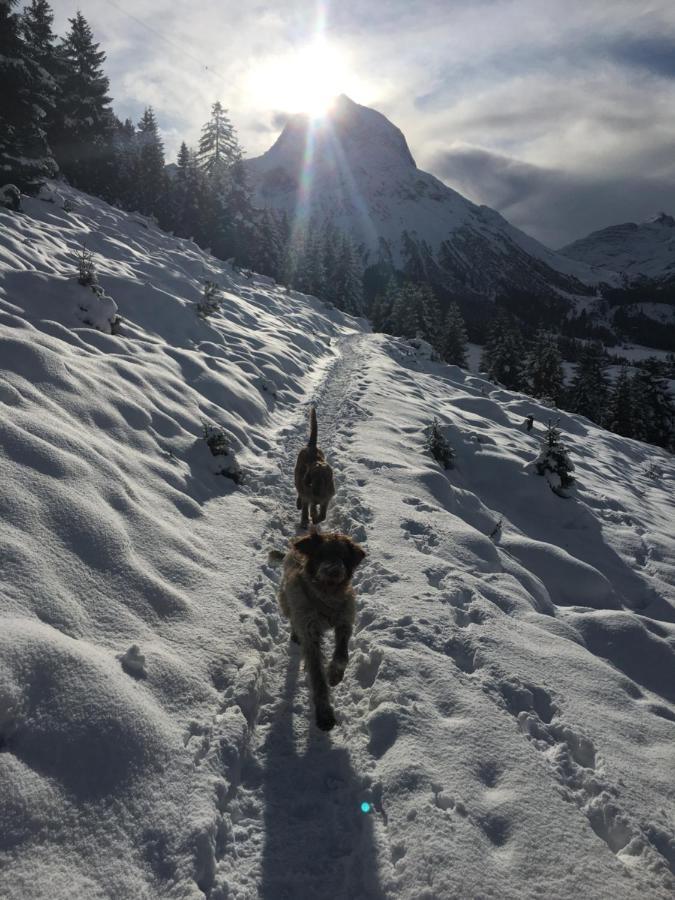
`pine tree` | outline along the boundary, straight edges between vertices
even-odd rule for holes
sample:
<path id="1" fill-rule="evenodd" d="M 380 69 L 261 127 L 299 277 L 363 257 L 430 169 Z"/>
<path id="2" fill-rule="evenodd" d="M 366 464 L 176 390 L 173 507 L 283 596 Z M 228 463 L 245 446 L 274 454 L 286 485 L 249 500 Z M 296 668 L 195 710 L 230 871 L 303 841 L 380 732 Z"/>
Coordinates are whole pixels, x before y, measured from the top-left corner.
<path id="1" fill-rule="evenodd" d="M 260 221 L 260 236 L 256 266 L 259 271 L 272 277 L 277 280 L 281 280 L 283 268 L 284 248 L 280 221 L 272 210 L 264 209 Z"/>
<path id="2" fill-rule="evenodd" d="M 569 402 L 573 411 L 585 416 L 598 424 L 603 424 L 605 420 L 609 393 L 609 387 L 605 372 L 605 361 L 602 346 L 596 343 L 587 344 L 581 354 L 569 392 Z"/>
<path id="3" fill-rule="evenodd" d="M 115 183 L 113 137 L 115 122 L 110 106 L 111 99 L 108 95 L 109 82 L 102 70 L 105 54 L 94 40 L 92 30 L 79 11 L 70 21 L 70 30 L 57 49 L 60 68 L 60 90 L 54 122 L 53 147 L 55 156 L 61 170 L 71 183 L 84 190 L 112 199 L 115 192 Z"/>
<path id="4" fill-rule="evenodd" d="M 493 322 L 481 359 L 481 368 L 487 373 L 489 378 L 498 382 L 508 389 L 513 390 L 522 390 L 525 386 L 525 382 L 523 370 L 524 344 L 521 332 L 515 322 L 505 316 L 500 315 Z"/>
<path id="5" fill-rule="evenodd" d="M 362 280 L 353 244 L 348 235 L 343 235 L 339 255 L 337 286 L 337 303 L 340 308 L 352 315 L 361 315 L 363 311 L 363 303 Z"/>
<path id="6" fill-rule="evenodd" d="M 622 366 L 611 392 L 609 400 L 609 412 L 607 420 L 610 430 L 625 437 L 635 437 L 635 423 L 633 397 L 633 393 L 626 366 Z"/>
<path id="7" fill-rule="evenodd" d="M 197 156 L 201 168 L 207 175 L 220 178 L 228 171 L 233 164 L 241 160 L 242 153 L 234 127 L 228 117 L 227 112 L 219 101 L 212 105 L 211 117 L 202 129 Z"/>
<path id="8" fill-rule="evenodd" d="M 635 437 L 639 439 L 671 450 L 675 449 L 675 408 L 663 366 L 657 359 L 652 357 L 644 361 L 632 381 L 632 390 L 635 428 Z"/>
<path id="9" fill-rule="evenodd" d="M 398 291 L 394 301 L 391 316 L 393 333 L 400 336 L 410 338 L 416 337 L 419 329 L 419 313 L 420 299 L 417 285 L 410 282 L 405 282 Z"/>
<path id="10" fill-rule="evenodd" d="M 571 474 L 574 470 L 574 466 L 569 458 L 567 449 L 562 442 L 560 430 L 550 420 L 541 445 L 539 454 L 534 463 L 535 470 L 538 474 L 546 477 L 552 490 L 560 496 L 565 497 L 569 496 L 569 490 L 574 483 L 574 478 Z"/>
<path id="11" fill-rule="evenodd" d="M 167 221 L 168 215 L 167 192 L 168 188 L 163 145 L 159 132 L 157 122 L 152 107 L 147 107 L 137 127 L 136 141 L 138 149 L 137 186 L 137 209 L 145 215 L 153 215 L 163 224 Z"/>
<path id="12" fill-rule="evenodd" d="M 36 61 L 21 35 L 21 19 L 12 10 L 16 0 L 0 0 L 0 130 L 0 184 L 12 183 L 27 193 L 36 193 L 45 179 L 56 174 L 56 167 L 47 143 L 44 122 L 53 94 L 50 76 Z"/>
<path id="13" fill-rule="evenodd" d="M 47 0 L 31 0 L 30 5 L 24 8 L 21 18 L 21 29 L 24 41 L 33 60 L 42 69 L 44 109 L 45 115 L 43 123 L 48 139 L 52 129 L 58 91 L 57 79 L 59 72 L 59 63 L 55 43 L 56 39 L 52 29 L 54 14 Z"/>
<path id="14" fill-rule="evenodd" d="M 424 339 L 440 352 L 442 333 L 442 317 L 441 310 L 433 290 L 429 284 L 423 283 L 418 286 L 418 330 Z"/>
<path id="15" fill-rule="evenodd" d="M 447 362 L 462 367 L 467 368 L 467 335 L 464 320 L 458 305 L 453 302 L 448 308 L 443 329 L 440 350 L 442 357 Z"/>
<path id="16" fill-rule="evenodd" d="M 535 337 L 534 344 L 527 355 L 525 364 L 527 388 L 534 397 L 551 399 L 557 406 L 563 393 L 564 376 L 561 357 L 555 339 L 543 331 L 539 331 Z"/>
<path id="17" fill-rule="evenodd" d="M 338 269 L 339 263 L 338 255 L 339 245 L 339 237 L 338 230 L 330 220 L 325 221 L 322 235 L 323 257 L 323 266 L 325 283 L 324 296 L 327 301 L 338 303 L 339 273 Z"/>
<path id="18" fill-rule="evenodd" d="M 137 208 L 138 156 L 135 125 L 128 117 L 123 123 L 116 119 L 112 141 L 115 173 L 113 201 L 124 209 L 131 210 Z"/>

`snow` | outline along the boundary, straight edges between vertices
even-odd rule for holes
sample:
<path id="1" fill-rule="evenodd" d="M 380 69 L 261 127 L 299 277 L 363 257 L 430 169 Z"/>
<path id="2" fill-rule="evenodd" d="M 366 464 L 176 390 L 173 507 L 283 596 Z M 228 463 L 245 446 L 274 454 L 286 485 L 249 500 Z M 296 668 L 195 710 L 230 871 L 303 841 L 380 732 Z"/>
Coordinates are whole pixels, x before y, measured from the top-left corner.
<path id="1" fill-rule="evenodd" d="M 323 120 L 312 120 L 301 114 L 291 118 L 274 145 L 263 155 L 245 162 L 258 207 L 282 210 L 291 218 L 300 209 L 306 223 L 330 221 L 371 252 L 371 261 L 376 261 L 381 237 L 389 243 L 394 263 L 401 262 L 401 238 L 404 230 L 426 242 L 435 254 L 443 241 L 451 241 L 458 265 L 469 268 L 469 276 L 462 279 L 463 287 L 474 287 L 487 296 L 502 288 L 499 277 L 509 266 L 520 270 L 519 285 L 560 279 L 560 275 L 594 286 L 600 282 L 619 283 L 616 274 L 556 253 L 508 223 L 496 210 L 474 204 L 430 174 L 417 168 L 402 132 L 377 111 L 357 104 L 343 94 Z M 564 283 L 568 291 L 575 289 L 572 281 Z M 553 271 L 544 272 L 543 263 Z"/>
<path id="2" fill-rule="evenodd" d="M 661 214 L 649 220 L 638 224 L 632 222 L 611 226 L 594 232 L 562 248 L 558 253 L 576 261 L 616 271 L 632 279 L 642 276 L 658 279 L 672 277 L 675 272 L 675 220 L 669 215 Z"/>
<path id="3" fill-rule="evenodd" d="M 496 387 L 478 374 L 432 361 L 427 346 L 369 333 L 363 323 L 256 275 L 249 278 L 142 219 L 55 184 L 56 203 L 25 199 L 23 214 L 0 211 L 0 815 L 0 893 L 9 900 L 24 898 L 386 898 L 671 897 L 675 888 L 675 535 L 672 499 L 675 465 L 665 451 L 603 431 L 582 417 L 556 412 L 574 468 L 575 490 L 563 500 L 532 469 L 550 411 L 535 400 Z M 291 468 L 307 433 L 307 406 L 317 403 L 320 441 L 334 467 L 338 491 L 325 527 L 343 530 L 363 543 L 368 555 L 357 571 L 358 618 L 345 680 L 332 692 L 339 724 L 328 736 L 314 728 L 301 658 L 275 602 L 279 571 L 268 558 L 298 532 Z M 76 304 L 91 292 L 77 283 L 77 257 L 83 243 L 94 253 L 100 286 L 118 307 L 121 322 L 111 335 L 82 324 Z M 435 416 L 455 452 L 454 467 L 446 472 L 424 452 L 424 431 Z M 221 475 L 224 455 L 213 456 L 204 439 L 204 424 L 218 428 L 243 476 L 239 484 Z M 197 313 L 205 279 L 222 287 L 222 307 L 204 321 Z"/>

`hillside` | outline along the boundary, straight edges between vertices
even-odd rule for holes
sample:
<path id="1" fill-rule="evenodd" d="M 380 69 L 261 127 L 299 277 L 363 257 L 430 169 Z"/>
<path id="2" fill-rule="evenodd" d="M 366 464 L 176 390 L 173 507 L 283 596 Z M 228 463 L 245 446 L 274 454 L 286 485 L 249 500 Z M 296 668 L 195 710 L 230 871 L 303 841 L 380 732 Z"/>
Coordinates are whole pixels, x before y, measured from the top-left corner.
<path id="1" fill-rule="evenodd" d="M 550 409 L 468 372 L 430 360 L 423 344 L 371 334 L 364 323 L 252 273 L 250 278 L 145 220 L 58 185 L 14 214 L 0 209 L 0 816 L 0 895 L 18 898 L 345 898 L 667 898 L 675 891 L 675 557 L 672 455 L 597 428 L 584 418 L 559 414 L 578 482 L 569 500 L 557 496 L 531 468 Z M 333 692 L 339 724 L 328 736 L 313 727 L 301 661 L 274 599 L 279 575 L 267 557 L 296 534 L 297 514 L 291 480 L 294 457 L 306 438 L 307 406 L 317 403 L 320 441 L 335 469 L 338 491 L 326 524 L 361 541 L 368 555 L 357 575 L 358 619 L 345 681 Z M 436 415 L 456 453 L 454 468 L 446 472 L 424 452 L 424 430 Z M 103 296 L 77 283 L 77 262 L 83 243 L 92 252 Z M 205 320 L 197 314 L 205 279 L 223 288 L 220 309 Z M 221 427 L 231 452 L 213 457 L 203 438 L 204 421 Z M 521 424 L 528 413 L 537 419 L 532 434 Z"/>
<path id="2" fill-rule="evenodd" d="M 560 249 L 560 254 L 579 262 L 616 271 L 630 280 L 649 278 L 657 281 L 675 278 L 675 219 L 664 212 L 647 221 L 639 223 L 629 222 L 598 230 Z"/>

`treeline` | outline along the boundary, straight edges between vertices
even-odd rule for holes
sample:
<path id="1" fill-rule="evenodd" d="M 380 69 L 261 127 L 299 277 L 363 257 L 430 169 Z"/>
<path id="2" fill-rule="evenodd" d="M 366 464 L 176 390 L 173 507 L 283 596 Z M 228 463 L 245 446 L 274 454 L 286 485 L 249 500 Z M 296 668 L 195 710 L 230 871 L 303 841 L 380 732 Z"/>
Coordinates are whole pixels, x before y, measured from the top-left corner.
<path id="1" fill-rule="evenodd" d="M 671 451 L 675 450 L 675 407 L 669 391 L 668 379 L 675 374 L 673 358 L 663 361 L 652 357 L 635 364 L 637 371 L 631 376 L 624 362 L 614 382 L 609 379 L 607 372 L 610 361 L 603 346 L 598 342 L 578 343 L 577 360 L 571 382 L 566 385 L 558 337 L 542 330 L 538 331 L 533 340 L 528 341 L 515 320 L 503 316 L 494 321 L 483 352 L 481 367 L 489 377 L 509 389 L 524 392 L 564 409 L 583 415 L 599 425 L 621 435 L 659 445 Z"/>

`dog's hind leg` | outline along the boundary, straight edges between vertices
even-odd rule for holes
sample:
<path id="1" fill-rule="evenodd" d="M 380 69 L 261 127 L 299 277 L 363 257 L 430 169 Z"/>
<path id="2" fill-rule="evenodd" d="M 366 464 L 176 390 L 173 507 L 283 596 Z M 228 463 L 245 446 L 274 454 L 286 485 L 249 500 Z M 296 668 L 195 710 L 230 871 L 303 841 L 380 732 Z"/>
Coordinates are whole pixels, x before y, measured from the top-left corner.
<path id="1" fill-rule="evenodd" d="M 316 504 L 311 505 L 311 519 L 313 524 L 318 524 L 322 519 L 320 518 L 318 508 Z"/>
<path id="2" fill-rule="evenodd" d="M 331 686 L 336 685 L 342 681 L 348 661 L 348 646 L 352 631 L 351 625 L 347 624 L 337 625 L 335 632 L 335 650 L 329 667 L 328 676 L 328 681 Z"/>
<path id="3" fill-rule="evenodd" d="M 336 723 L 334 712 L 330 703 L 328 688 L 323 668 L 321 653 L 321 633 L 319 627 L 309 622 L 303 637 L 302 644 L 305 661 L 310 681 L 315 711 L 315 720 L 317 725 L 321 730 L 328 731 L 332 729 Z"/>

